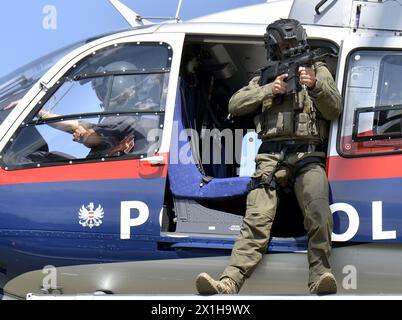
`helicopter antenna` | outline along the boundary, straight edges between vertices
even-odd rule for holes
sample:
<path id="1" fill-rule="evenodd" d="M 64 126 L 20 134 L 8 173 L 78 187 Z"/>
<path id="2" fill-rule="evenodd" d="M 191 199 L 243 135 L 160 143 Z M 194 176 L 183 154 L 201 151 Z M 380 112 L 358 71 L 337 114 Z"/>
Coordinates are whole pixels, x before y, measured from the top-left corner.
<path id="1" fill-rule="evenodd" d="M 179 16 L 182 4 L 182 1 L 184 0 L 179 0 L 178 6 L 175 17 L 175 20 L 178 22 L 181 20 Z"/>
<path id="2" fill-rule="evenodd" d="M 176 14 L 173 18 L 172 16 L 168 17 L 159 17 L 155 16 L 143 17 L 139 17 L 140 19 L 155 20 L 165 20 L 167 24 L 168 23 L 176 22 L 177 23 L 181 22 L 181 18 L 179 16 L 183 0 L 179 0 L 178 6 L 177 9 Z"/>
<path id="3" fill-rule="evenodd" d="M 145 19 L 138 14 L 134 11 L 122 3 L 118 0 L 109 0 L 109 1 L 123 17 L 132 27 L 136 27 L 141 26 L 152 24 L 151 22 Z"/>

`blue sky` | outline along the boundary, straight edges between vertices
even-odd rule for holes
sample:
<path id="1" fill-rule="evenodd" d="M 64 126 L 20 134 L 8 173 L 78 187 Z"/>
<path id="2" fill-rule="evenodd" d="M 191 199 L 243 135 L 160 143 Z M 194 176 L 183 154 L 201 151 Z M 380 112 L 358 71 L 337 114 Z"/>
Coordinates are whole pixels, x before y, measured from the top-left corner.
<path id="1" fill-rule="evenodd" d="M 49 52 L 81 39 L 106 32 L 129 27 L 125 21 L 110 4 L 108 0 L 15 0 L 1 2 L 0 19 L 0 29 L 2 48 L 0 67 L 0 77 L 25 64 Z M 265 0 L 184 0 L 180 16 L 185 20 L 215 12 L 243 6 L 251 5 L 265 2 Z M 122 0 L 122 2 L 144 16 L 174 16 L 179 0 Z M 55 13 L 53 21 L 49 19 L 51 12 Z M 44 22 L 49 28 L 45 29 Z"/>

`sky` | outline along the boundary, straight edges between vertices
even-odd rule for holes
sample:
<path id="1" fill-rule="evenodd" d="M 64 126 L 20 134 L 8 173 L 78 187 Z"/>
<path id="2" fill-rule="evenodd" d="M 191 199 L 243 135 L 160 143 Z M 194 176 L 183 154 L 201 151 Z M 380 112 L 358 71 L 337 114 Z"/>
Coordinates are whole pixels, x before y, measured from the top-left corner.
<path id="1" fill-rule="evenodd" d="M 0 2 L 0 32 L 2 48 L 0 67 L 0 77 L 27 63 L 52 51 L 79 40 L 110 31 L 122 29 L 129 27 L 127 23 L 107 0 L 9 0 Z M 267 2 L 263 0 L 183 0 L 180 17 L 185 20 L 224 10 Z M 120 0 L 125 4 L 143 16 L 174 16 L 176 11 L 179 0 Z"/>

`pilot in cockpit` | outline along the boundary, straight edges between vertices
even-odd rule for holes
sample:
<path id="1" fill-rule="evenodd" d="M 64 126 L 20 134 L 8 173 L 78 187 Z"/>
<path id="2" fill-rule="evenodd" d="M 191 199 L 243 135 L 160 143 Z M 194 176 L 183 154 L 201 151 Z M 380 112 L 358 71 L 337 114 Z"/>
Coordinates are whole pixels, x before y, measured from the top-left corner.
<path id="1" fill-rule="evenodd" d="M 136 139 L 146 140 L 144 136 L 135 129 L 139 126 L 139 118 L 131 114 L 124 115 L 124 112 L 141 112 L 152 110 L 159 109 L 160 105 L 161 82 L 162 74 L 150 74 L 148 75 L 129 75 L 101 76 L 91 79 L 91 85 L 101 103 L 100 104 L 104 114 L 96 124 L 85 121 L 71 120 L 49 123 L 47 124 L 59 130 L 71 133 L 74 141 L 81 143 L 90 149 L 87 158 L 94 158 L 108 156 L 117 156 L 131 152 L 134 148 Z M 104 67 L 100 67 L 96 70 L 96 74 L 100 74 L 120 70 L 137 70 L 136 66 L 131 63 L 124 61 L 119 61 L 108 64 Z M 59 117 L 59 115 L 43 108 L 38 113 L 38 118 L 42 120 Z M 16 107 L 17 101 L 5 108 L 11 108 Z"/>

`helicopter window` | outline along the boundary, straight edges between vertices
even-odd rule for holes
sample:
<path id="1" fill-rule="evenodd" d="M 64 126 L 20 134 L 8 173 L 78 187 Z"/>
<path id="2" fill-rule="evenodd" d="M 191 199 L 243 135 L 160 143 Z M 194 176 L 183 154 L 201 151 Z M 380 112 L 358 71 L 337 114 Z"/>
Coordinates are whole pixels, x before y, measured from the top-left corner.
<path id="1" fill-rule="evenodd" d="M 105 76 L 95 76 L 81 80 L 75 80 L 67 78 L 59 88 L 49 99 L 45 104 L 43 109 L 47 111 L 47 118 L 57 117 L 61 115 L 69 115 L 87 113 L 96 113 L 130 111 L 134 112 L 149 111 L 163 111 L 165 106 L 167 90 L 168 73 L 155 73 L 153 74 L 113 75 Z"/>
<path id="2" fill-rule="evenodd" d="M 53 162 L 60 163 L 67 161 L 78 162 L 83 160 L 103 158 L 107 157 L 112 158 L 127 156 L 131 157 L 153 155 L 159 146 L 159 140 L 160 134 L 159 129 L 163 118 L 163 114 L 144 114 L 138 115 L 128 114 L 117 117 L 109 115 L 102 117 L 71 117 L 64 121 L 57 120 L 35 125 L 30 124 L 24 127 L 3 157 L 4 163 L 10 167 L 16 167 Z M 66 125 L 70 122 L 76 122 L 85 129 L 90 130 L 94 134 L 81 138 L 61 129 L 61 127 Z"/>
<path id="3" fill-rule="evenodd" d="M 49 112 L 47 116 L 49 119 L 53 115 L 69 115 L 81 113 L 123 111 L 164 111 L 167 89 L 167 84 L 172 52 L 168 45 L 161 43 L 137 43 L 131 44 L 114 45 L 94 53 L 89 57 L 78 64 L 64 77 L 55 92 L 46 103 L 45 108 Z"/>
<path id="4" fill-rule="evenodd" d="M 152 156 L 158 151 L 163 124 L 171 57 L 171 49 L 159 43 L 144 46 L 134 45 L 115 46 L 92 55 L 81 63 L 76 65 L 68 75 L 62 78 L 57 88 L 50 89 L 44 105 L 39 105 L 10 142 L 3 157 L 4 164 L 11 169 L 49 164 L 75 163 L 80 161 L 101 160 L 111 158 Z"/>
<path id="5" fill-rule="evenodd" d="M 402 53 L 395 51 L 370 51 L 366 50 L 354 52 L 350 57 L 348 78 L 346 86 L 345 109 L 343 115 L 341 131 L 340 148 L 345 155 L 354 155 L 402 151 L 402 129 L 401 125 L 402 95 L 402 84 L 401 80 L 402 68 Z"/>
<path id="6" fill-rule="evenodd" d="M 165 43 L 142 43 L 140 42 L 135 44 L 123 44 L 111 46 L 93 53 L 91 57 L 78 64 L 69 75 L 70 78 L 77 77 L 84 77 L 90 75 L 96 74 L 103 75 L 101 74 L 118 73 L 123 74 L 131 72 L 150 72 L 156 70 L 165 71 L 169 69 L 171 61 L 170 57 L 172 54 L 171 48 Z M 116 63 L 120 61 L 124 61 L 124 64 Z"/>

